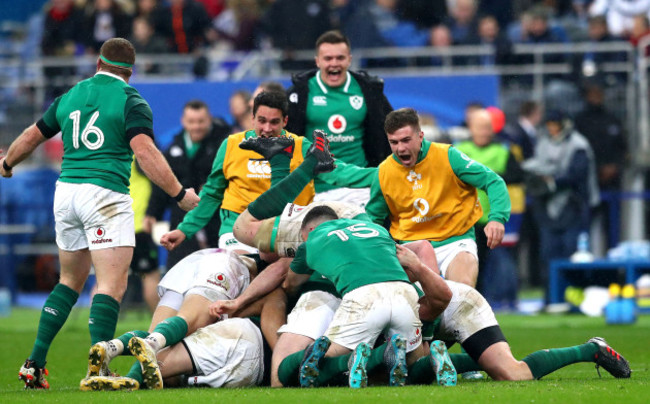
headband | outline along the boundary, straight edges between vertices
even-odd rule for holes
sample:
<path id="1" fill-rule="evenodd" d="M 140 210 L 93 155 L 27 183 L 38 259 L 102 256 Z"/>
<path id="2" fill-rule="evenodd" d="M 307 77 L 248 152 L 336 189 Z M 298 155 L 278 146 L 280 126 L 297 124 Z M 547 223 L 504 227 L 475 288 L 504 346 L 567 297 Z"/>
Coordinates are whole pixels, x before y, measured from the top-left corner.
<path id="1" fill-rule="evenodd" d="M 108 59 L 102 55 L 100 55 L 100 59 L 106 63 L 112 65 L 128 68 L 130 68 L 134 65 L 132 64 L 120 62 L 115 62 Z"/>

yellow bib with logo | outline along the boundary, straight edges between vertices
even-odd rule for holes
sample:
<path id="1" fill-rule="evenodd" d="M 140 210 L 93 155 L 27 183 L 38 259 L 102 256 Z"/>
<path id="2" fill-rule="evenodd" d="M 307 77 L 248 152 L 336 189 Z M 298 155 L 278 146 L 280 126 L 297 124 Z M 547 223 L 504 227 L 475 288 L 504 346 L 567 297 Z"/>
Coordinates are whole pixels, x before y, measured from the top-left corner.
<path id="1" fill-rule="evenodd" d="M 433 241 L 443 241 L 451 237 L 464 234 L 483 216 L 476 188 L 460 180 L 453 171 L 449 161 L 448 152 L 450 145 L 431 143 L 427 155 L 412 168 L 406 168 L 391 155 L 379 166 L 378 175 L 382 192 L 389 209 L 391 222 L 390 233 L 395 239 L 408 241 L 425 239 Z"/>
<path id="2" fill-rule="evenodd" d="M 264 192 L 271 187 L 271 168 L 269 162 L 253 151 L 239 149 L 239 145 L 245 138 L 245 132 L 229 135 L 223 165 L 223 172 L 228 185 L 224 193 L 221 209 L 229 210 L 238 213 L 242 213 L 248 205 Z M 303 137 L 287 132 L 288 135 L 294 138 L 295 144 L 293 156 L 290 163 L 290 171 L 294 170 L 303 161 L 302 148 Z M 312 180 L 294 201 L 298 205 L 305 206 L 311 202 L 315 193 Z"/>

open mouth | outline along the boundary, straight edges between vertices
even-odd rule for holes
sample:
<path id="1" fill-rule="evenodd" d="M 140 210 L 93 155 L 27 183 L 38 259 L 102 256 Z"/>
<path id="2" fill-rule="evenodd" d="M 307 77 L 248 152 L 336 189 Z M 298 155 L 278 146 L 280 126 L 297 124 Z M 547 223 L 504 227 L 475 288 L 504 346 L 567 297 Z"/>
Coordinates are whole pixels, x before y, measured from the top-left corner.
<path id="1" fill-rule="evenodd" d="M 412 157 L 410 154 L 401 154 L 403 155 L 398 155 L 399 160 L 403 163 L 402 164 L 407 166 L 411 163 Z"/>
<path id="2" fill-rule="evenodd" d="M 342 75 L 342 70 L 338 69 L 331 69 L 333 70 L 328 70 L 327 75 L 330 80 L 336 81 L 340 79 Z"/>

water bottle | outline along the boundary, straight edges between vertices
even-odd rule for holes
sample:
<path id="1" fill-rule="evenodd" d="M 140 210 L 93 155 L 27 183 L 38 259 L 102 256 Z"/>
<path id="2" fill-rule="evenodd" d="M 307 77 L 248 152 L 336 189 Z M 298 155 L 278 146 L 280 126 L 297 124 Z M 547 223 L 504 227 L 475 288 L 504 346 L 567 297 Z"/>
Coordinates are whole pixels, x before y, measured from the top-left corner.
<path id="1" fill-rule="evenodd" d="M 609 301 L 604 310 L 606 323 L 609 324 L 616 324 L 620 323 L 621 311 L 621 302 L 620 300 L 621 288 L 617 283 L 612 283 L 609 287 Z"/>
<path id="2" fill-rule="evenodd" d="M 0 317 L 8 317 L 11 313 L 11 294 L 8 288 L 0 288 Z"/>
<path id="3" fill-rule="evenodd" d="M 620 323 L 625 324 L 631 324 L 635 322 L 637 318 L 636 308 L 635 289 L 634 285 L 628 284 L 623 287 L 621 295 L 622 297 L 621 302 L 620 319 Z"/>
<path id="4" fill-rule="evenodd" d="M 573 262 L 580 263 L 593 262 L 594 258 L 593 254 L 589 250 L 589 236 L 588 232 L 582 232 L 578 235 L 577 242 L 577 251 L 569 258 Z"/>

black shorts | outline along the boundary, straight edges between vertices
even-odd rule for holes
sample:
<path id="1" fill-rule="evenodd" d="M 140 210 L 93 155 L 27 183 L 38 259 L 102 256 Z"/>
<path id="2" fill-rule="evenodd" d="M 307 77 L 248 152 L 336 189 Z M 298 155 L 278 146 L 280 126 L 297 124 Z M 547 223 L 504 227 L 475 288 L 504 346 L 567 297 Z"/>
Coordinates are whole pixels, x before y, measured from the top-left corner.
<path id="1" fill-rule="evenodd" d="M 133 273 L 140 274 L 146 274 L 153 271 L 158 270 L 159 266 L 158 259 L 158 248 L 154 243 L 150 234 L 144 232 L 140 232 L 135 235 L 135 244 L 132 261 L 130 266 Z"/>

